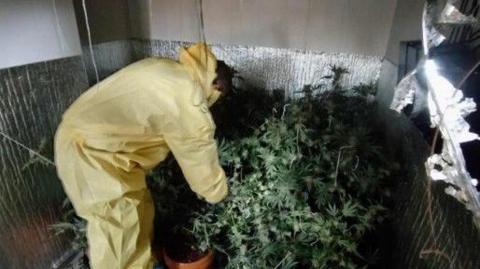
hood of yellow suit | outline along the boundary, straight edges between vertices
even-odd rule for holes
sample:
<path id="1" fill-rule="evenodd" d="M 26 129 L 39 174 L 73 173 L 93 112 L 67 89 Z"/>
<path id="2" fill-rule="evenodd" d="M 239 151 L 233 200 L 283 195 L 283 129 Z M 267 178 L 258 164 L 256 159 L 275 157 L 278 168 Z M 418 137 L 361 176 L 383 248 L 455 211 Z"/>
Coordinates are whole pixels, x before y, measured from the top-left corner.
<path id="1" fill-rule="evenodd" d="M 185 66 L 192 76 L 196 83 L 198 83 L 202 91 L 192 97 L 194 104 L 199 105 L 206 101 L 208 106 L 213 105 L 221 95 L 221 92 L 215 89 L 212 84 L 217 75 L 216 72 L 217 64 L 217 60 L 215 56 L 207 45 L 203 43 L 198 43 L 187 48 L 180 49 L 179 62 Z"/>

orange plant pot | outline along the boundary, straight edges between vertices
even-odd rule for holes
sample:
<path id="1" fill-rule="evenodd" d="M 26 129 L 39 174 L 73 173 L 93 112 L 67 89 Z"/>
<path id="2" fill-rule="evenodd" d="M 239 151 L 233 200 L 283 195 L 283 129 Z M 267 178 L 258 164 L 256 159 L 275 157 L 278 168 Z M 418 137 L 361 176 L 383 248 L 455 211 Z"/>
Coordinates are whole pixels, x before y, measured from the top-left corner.
<path id="1" fill-rule="evenodd" d="M 178 262 L 170 258 L 166 253 L 166 251 L 163 251 L 163 255 L 165 264 L 166 264 L 169 269 L 212 269 L 213 267 L 214 259 L 214 255 L 213 251 L 209 250 L 205 256 L 204 256 L 200 259 L 194 262 L 188 263 L 186 263 Z"/>

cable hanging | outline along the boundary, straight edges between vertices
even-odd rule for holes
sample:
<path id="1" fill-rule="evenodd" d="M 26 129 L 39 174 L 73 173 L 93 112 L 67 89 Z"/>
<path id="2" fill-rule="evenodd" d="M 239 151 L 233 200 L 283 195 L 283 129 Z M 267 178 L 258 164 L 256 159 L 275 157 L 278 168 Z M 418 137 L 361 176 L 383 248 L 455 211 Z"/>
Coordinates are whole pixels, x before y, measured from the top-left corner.
<path id="1" fill-rule="evenodd" d="M 85 0 L 82 0 L 82 5 L 84 14 L 85 22 L 88 38 L 89 48 L 90 56 L 95 73 L 96 78 L 96 82 L 99 83 L 100 80 L 95 58 L 93 48 L 92 40 L 91 36 L 91 32 L 89 23 L 88 14 L 86 6 Z"/>

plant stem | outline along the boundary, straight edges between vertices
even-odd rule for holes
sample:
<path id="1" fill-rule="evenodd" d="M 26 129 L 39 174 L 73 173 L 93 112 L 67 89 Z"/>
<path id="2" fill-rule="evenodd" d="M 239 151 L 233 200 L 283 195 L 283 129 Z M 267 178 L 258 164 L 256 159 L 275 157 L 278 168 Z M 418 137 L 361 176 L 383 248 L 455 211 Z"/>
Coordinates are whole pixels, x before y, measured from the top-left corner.
<path id="1" fill-rule="evenodd" d="M 355 148 L 352 146 L 344 146 L 340 147 L 337 160 L 335 175 L 335 179 L 334 183 L 335 189 L 337 186 L 337 182 L 339 170 L 340 161 L 341 161 L 342 152 L 344 149 Z"/>
<path id="2" fill-rule="evenodd" d="M 291 256 L 291 254 L 289 251 L 286 256 L 273 268 L 275 269 L 279 268 L 280 265 L 290 256 Z"/>

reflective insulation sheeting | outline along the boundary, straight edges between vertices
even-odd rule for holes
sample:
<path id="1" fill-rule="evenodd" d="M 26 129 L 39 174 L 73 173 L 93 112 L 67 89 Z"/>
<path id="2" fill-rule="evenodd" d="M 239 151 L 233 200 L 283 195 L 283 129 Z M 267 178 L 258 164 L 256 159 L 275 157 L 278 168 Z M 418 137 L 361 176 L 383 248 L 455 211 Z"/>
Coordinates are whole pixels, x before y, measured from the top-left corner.
<path id="1" fill-rule="evenodd" d="M 344 76 L 343 85 L 348 88 L 360 84 L 376 83 L 379 77 L 381 66 L 381 57 L 376 57 L 342 53 L 324 53 L 315 51 L 242 46 L 238 45 L 213 45 L 212 48 L 216 56 L 230 65 L 252 86 L 269 90 L 284 89 L 287 96 L 292 96 L 305 85 L 322 83 L 321 78 L 327 75 L 331 75 L 330 68 L 334 65 L 347 68 L 349 73 Z M 133 53 L 136 60 L 151 56 L 158 56 L 177 59 L 179 48 L 189 43 L 174 41 L 147 40 L 133 40 Z"/>
<path id="2" fill-rule="evenodd" d="M 417 68 L 405 76 L 399 83 L 396 87 L 394 91 L 394 96 L 390 108 L 400 113 L 407 105 L 414 103 L 415 99 L 415 94 L 421 91 L 420 87 L 421 87 L 416 76 L 417 74 Z"/>
<path id="3" fill-rule="evenodd" d="M 32 159 L 28 151 L 3 138 L 0 138 L 0 241 L 0 268 L 18 269 L 39 268 L 50 268 L 53 261 L 61 256 L 69 248 L 68 243 L 53 234 L 49 228 L 51 224 L 58 222 L 65 196 L 54 166 L 47 166 Z M 0 70 L 0 131 L 52 159 L 52 142 L 54 133 L 64 111 L 87 87 L 87 79 L 82 58 L 79 56 Z"/>

